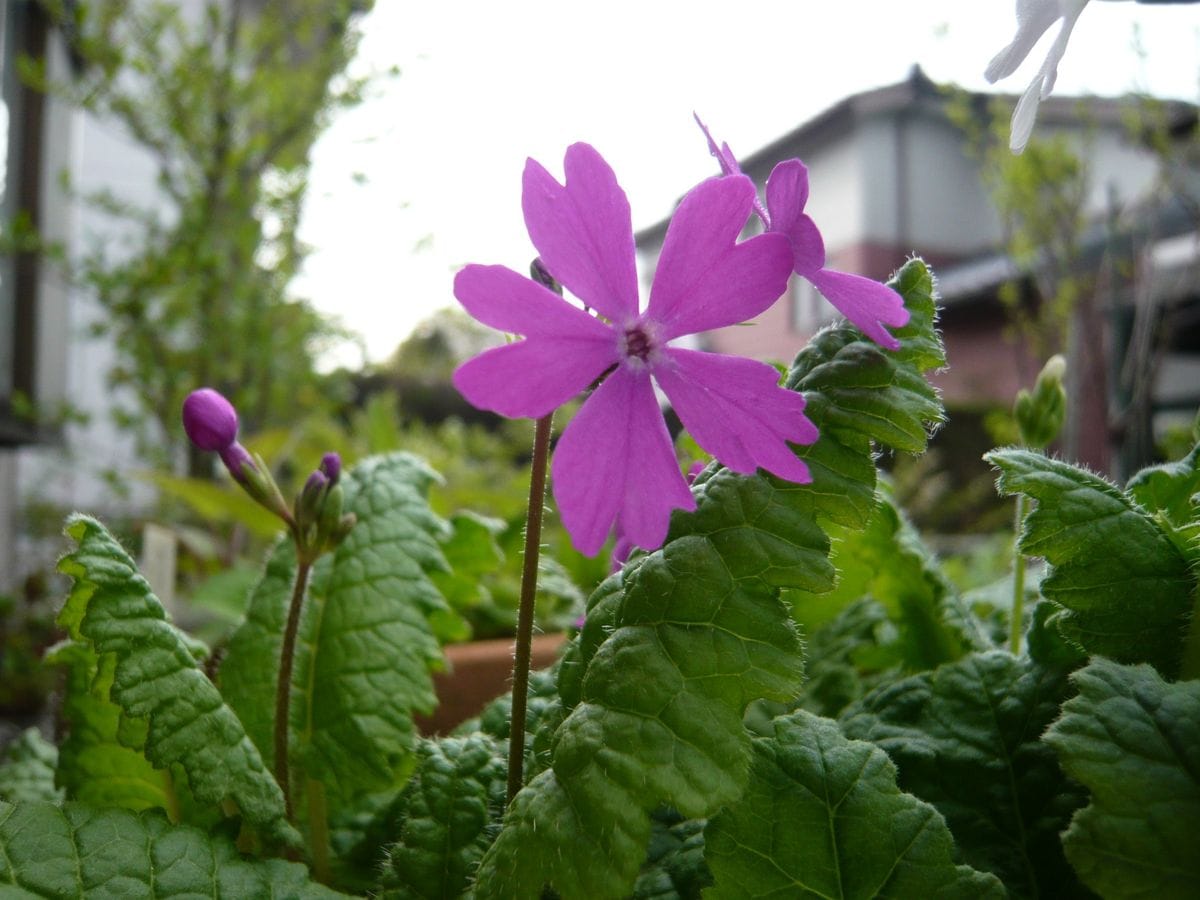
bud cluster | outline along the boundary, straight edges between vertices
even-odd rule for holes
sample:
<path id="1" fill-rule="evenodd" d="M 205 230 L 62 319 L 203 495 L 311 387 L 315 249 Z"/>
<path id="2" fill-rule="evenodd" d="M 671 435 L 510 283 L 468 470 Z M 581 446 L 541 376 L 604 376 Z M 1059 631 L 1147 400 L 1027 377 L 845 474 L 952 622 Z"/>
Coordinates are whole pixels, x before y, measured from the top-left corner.
<path id="1" fill-rule="evenodd" d="M 184 401 L 182 414 L 184 429 L 190 441 L 199 449 L 217 453 L 234 480 L 257 502 L 281 518 L 292 532 L 300 559 L 312 562 L 323 553 L 335 548 L 348 534 L 355 522 L 354 514 L 343 514 L 343 493 L 340 485 L 341 459 L 336 452 L 325 453 L 317 470 L 310 475 L 290 510 L 262 458 L 251 453 L 237 441 L 238 419 L 235 407 L 215 389 L 205 387 L 192 392 Z"/>

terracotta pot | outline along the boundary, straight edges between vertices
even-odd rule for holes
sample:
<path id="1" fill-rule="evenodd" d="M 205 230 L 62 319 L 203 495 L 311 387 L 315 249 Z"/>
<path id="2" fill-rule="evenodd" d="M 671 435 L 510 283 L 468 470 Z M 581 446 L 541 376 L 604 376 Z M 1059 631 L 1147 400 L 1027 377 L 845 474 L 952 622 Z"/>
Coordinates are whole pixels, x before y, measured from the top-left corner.
<path id="1" fill-rule="evenodd" d="M 438 698 L 438 707 L 430 717 L 415 717 L 418 729 L 424 736 L 446 734 L 462 722 L 477 715 L 493 700 L 510 691 L 513 654 L 513 638 L 503 638 L 445 646 L 447 670 L 434 675 L 434 685 Z M 555 661 L 566 640 L 565 633 L 538 635 L 533 638 L 531 668 L 535 670 L 548 667 Z"/>

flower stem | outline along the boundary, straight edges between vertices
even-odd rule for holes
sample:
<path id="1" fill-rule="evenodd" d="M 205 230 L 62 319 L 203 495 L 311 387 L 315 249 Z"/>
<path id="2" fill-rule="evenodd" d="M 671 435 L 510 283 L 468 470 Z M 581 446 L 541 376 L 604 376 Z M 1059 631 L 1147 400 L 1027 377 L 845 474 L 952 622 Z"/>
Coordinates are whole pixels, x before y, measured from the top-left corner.
<path id="1" fill-rule="evenodd" d="M 547 465 L 551 433 L 552 413 L 536 420 L 524 550 L 524 560 L 514 656 L 512 699 L 507 787 L 507 797 L 510 804 L 522 786 L 526 714 L 533 625 Z"/>
<path id="2" fill-rule="evenodd" d="M 1016 498 L 1016 505 L 1014 525 L 1014 551 L 1013 596 L 1010 623 L 1010 651 L 1015 656 L 1020 656 L 1023 619 L 1023 607 L 1025 588 L 1026 559 L 1020 548 L 1021 531 L 1026 513 L 1026 497 L 1019 493 Z"/>
<path id="3" fill-rule="evenodd" d="M 292 673 L 296 640 L 302 607 L 312 563 L 301 556 L 298 565 L 282 644 L 277 687 L 274 729 L 274 760 L 275 778 L 283 793 L 288 820 L 293 818 L 293 806 L 290 788 L 290 774 L 288 754 L 288 727 Z"/>

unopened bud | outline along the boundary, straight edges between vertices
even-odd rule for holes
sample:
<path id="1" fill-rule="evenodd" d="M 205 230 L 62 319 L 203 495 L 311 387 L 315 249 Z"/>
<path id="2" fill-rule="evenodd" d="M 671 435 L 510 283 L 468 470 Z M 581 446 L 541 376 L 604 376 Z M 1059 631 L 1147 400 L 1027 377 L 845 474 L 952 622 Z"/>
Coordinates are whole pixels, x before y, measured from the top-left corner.
<path id="1" fill-rule="evenodd" d="M 1066 410 L 1066 394 L 1063 384 L 1066 368 L 1065 359 L 1056 353 L 1044 366 L 1032 391 L 1022 389 L 1018 393 L 1014 407 L 1014 414 L 1022 442 L 1025 446 L 1038 449 L 1046 449 L 1058 436 L 1064 423 Z"/>
<path id="2" fill-rule="evenodd" d="M 558 282 L 548 270 L 540 257 L 536 257 L 530 265 L 530 276 L 535 281 L 560 295 L 563 291 L 562 285 Z"/>
<path id="3" fill-rule="evenodd" d="M 340 455 L 335 452 L 328 452 L 323 456 L 318 470 L 327 477 L 330 484 L 336 484 L 339 479 L 342 465 Z"/>
<path id="4" fill-rule="evenodd" d="M 237 438 L 238 426 L 238 417 L 233 405 L 215 389 L 204 387 L 191 392 L 183 403 L 182 414 L 183 426 L 190 441 L 201 450 L 220 452 L 233 445 Z"/>
<path id="5" fill-rule="evenodd" d="M 303 528 L 312 523 L 316 523 L 320 517 L 326 490 L 330 482 L 326 475 L 319 470 L 311 473 L 295 502 L 296 521 Z"/>
<path id="6" fill-rule="evenodd" d="M 248 452 L 241 444 L 235 441 L 219 451 L 219 457 L 232 477 L 241 484 L 247 484 L 256 468 L 254 461 Z"/>

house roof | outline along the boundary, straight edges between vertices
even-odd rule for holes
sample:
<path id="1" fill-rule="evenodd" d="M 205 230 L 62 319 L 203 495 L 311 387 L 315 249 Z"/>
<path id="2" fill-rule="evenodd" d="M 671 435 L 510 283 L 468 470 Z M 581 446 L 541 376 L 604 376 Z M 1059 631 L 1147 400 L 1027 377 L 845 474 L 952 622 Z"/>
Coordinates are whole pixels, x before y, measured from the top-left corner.
<path id="1" fill-rule="evenodd" d="M 741 169 L 759 184 L 763 183 L 775 164 L 785 159 L 804 158 L 851 131 L 858 122 L 873 116 L 904 110 L 921 109 L 940 116 L 952 86 L 937 84 L 925 74 L 919 65 L 914 65 L 905 80 L 848 96 L 774 141 L 740 160 Z M 1040 103 L 1038 117 L 1041 125 L 1076 125 L 1083 121 L 1093 125 L 1125 126 L 1129 107 L 1128 98 L 1109 98 L 1090 96 L 1051 96 Z M 1192 104 L 1169 100 L 1163 107 L 1169 130 L 1173 133 L 1195 127 L 1198 109 Z M 669 222 L 669 216 L 635 233 L 635 242 L 640 249 L 661 245 Z M 1015 104 L 1018 96 L 1006 94 L 970 93 L 969 101 L 981 119 L 986 117 L 989 105 L 997 100 Z"/>

